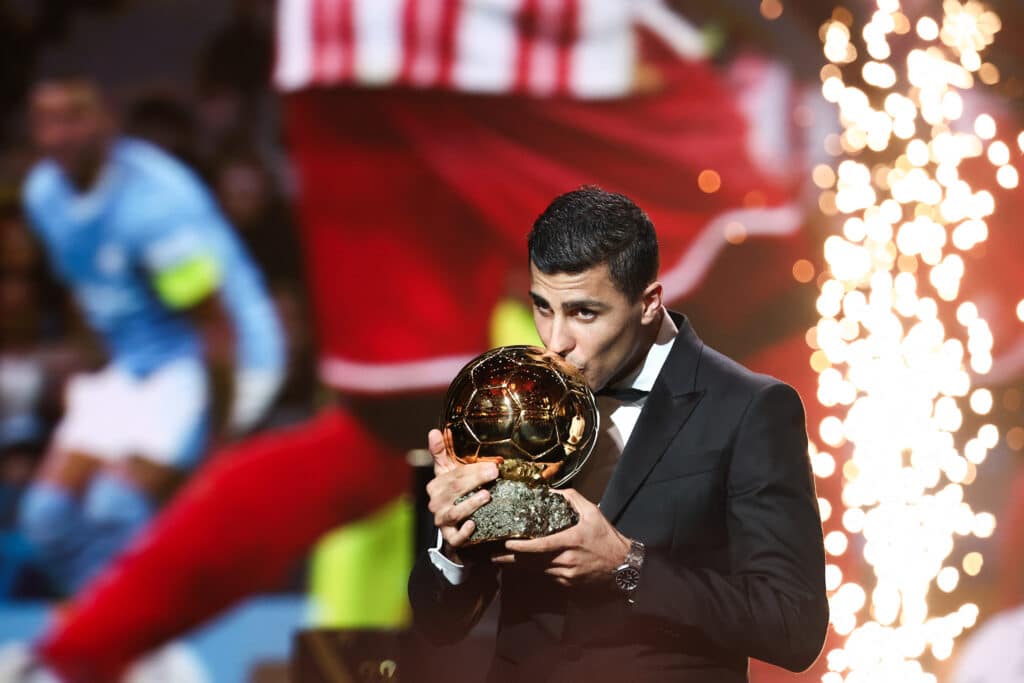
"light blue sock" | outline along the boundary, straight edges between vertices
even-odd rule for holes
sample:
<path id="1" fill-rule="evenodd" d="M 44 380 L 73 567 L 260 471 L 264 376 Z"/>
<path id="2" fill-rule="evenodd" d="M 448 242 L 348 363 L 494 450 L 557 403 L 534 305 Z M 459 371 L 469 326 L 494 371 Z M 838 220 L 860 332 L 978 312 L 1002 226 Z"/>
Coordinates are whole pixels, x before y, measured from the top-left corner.
<path id="1" fill-rule="evenodd" d="M 87 540 L 83 551 L 77 559 L 72 587 L 77 590 L 104 567 L 134 539 L 148 524 L 154 513 L 154 505 L 147 494 L 135 485 L 121 477 L 107 473 L 102 473 L 94 478 L 84 498 L 82 508 L 82 531 Z"/>
<path id="2" fill-rule="evenodd" d="M 74 578 L 77 559 L 82 552 L 86 541 L 82 533 L 83 524 L 81 506 L 69 490 L 49 482 L 39 482 L 31 485 L 21 499 L 18 512 L 18 529 L 32 548 L 38 562 L 45 573 L 52 579 L 59 590 L 69 591 Z"/>

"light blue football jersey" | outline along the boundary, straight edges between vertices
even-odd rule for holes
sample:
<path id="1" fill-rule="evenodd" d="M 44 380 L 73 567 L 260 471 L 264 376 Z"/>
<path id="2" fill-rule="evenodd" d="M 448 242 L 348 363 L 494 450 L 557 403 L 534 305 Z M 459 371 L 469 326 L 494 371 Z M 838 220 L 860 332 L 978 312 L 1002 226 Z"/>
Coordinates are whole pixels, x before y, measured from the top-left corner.
<path id="1" fill-rule="evenodd" d="M 285 363 L 283 333 L 260 274 L 206 187 L 192 171 L 161 149 L 136 139 L 122 138 L 114 142 L 98 181 L 87 192 L 78 192 L 55 162 L 44 159 L 33 168 L 23 188 L 24 205 L 33 227 L 45 245 L 55 274 L 71 289 L 88 322 L 103 338 L 113 363 L 140 377 L 174 359 L 201 355 L 201 338 L 184 314 L 165 302 L 153 286 L 161 274 L 198 259 L 214 259 L 220 296 L 236 329 L 237 363 L 246 368 L 280 371 Z"/>

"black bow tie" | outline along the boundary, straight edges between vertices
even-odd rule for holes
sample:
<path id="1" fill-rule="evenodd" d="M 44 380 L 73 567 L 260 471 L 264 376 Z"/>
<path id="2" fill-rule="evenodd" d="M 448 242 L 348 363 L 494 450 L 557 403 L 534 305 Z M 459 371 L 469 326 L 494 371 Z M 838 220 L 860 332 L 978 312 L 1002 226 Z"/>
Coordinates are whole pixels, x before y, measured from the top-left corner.
<path id="1" fill-rule="evenodd" d="M 628 387 L 606 387 L 596 393 L 597 397 L 609 397 L 624 403 L 631 402 L 636 402 L 648 396 L 649 391 Z"/>

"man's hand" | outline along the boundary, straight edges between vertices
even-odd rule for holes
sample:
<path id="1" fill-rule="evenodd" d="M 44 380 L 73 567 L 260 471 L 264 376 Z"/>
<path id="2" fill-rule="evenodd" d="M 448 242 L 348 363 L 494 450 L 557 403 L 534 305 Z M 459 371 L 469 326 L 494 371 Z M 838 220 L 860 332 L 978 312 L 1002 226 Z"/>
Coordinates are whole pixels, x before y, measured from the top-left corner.
<path id="1" fill-rule="evenodd" d="M 556 582 L 564 586 L 576 586 L 588 583 L 605 582 L 612 586 L 613 571 L 624 562 L 630 547 L 630 541 L 609 523 L 597 506 L 573 489 L 554 492 L 563 495 L 579 515 L 579 523 L 556 534 L 529 540 L 510 540 L 505 543 L 506 553 L 495 556 L 492 560 L 500 565 L 541 562 L 544 573 L 554 578 Z"/>
<path id="2" fill-rule="evenodd" d="M 465 544 L 475 529 L 475 523 L 467 518 L 491 499 L 488 490 L 482 490 L 456 505 L 455 500 L 465 494 L 498 477 L 498 466 L 492 462 L 481 462 L 467 465 L 457 462 L 448 455 L 441 431 L 434 429 L 428 433 L 428 447 L 433 458 L 435 478 L 428 483 L 426 488 L 429 498 L 429 509 L 434 516 L 434 524 L 440 531 L 445 543 L 443 551 L 448 558 L 459 563 L 458 549 Z"/>

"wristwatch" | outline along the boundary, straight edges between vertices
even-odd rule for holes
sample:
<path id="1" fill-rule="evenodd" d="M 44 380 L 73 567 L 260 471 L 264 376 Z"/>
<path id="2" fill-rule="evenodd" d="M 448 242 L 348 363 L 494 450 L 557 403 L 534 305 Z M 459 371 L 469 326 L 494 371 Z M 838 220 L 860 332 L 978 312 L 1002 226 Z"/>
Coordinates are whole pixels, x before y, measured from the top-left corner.
<path id="1" fill-rule="evenodd" d="M 624 562 L 614 570 L 614 581 L 617 588 L 624 593 L 630 605 L 634 603 L 633 596 L 640 583 L 640 573 L 644 559 L 645 547 L 642 542 L 630 539 L 631 545 Z"/>

